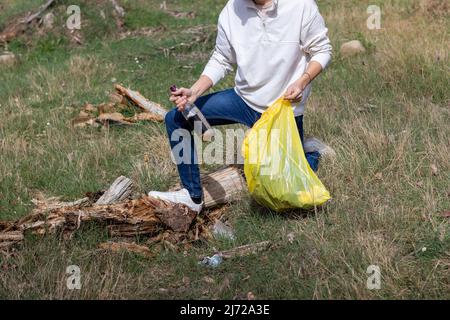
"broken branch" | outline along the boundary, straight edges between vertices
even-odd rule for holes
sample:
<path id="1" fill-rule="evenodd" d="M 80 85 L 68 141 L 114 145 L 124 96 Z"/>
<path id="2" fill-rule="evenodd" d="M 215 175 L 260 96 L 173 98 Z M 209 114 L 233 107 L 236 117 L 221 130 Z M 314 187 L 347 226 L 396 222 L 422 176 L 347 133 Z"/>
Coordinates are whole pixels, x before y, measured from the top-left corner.
<path id="1" fill-rule="evenodd" d="M 123 176 L 119 176 L 113 183 L 105 193 L 96 201 L 95 205 L 104 205 L 113 203 L 118 202 L 124 200 L 129 197 L 133 190 L 133 184 L 132 180 Z"/>
<path id="2" fill-rule="evenodd" d="M 162 106 L 154 102 L 148 100 L 137 91 L 134 91 L 117 84 L 115 87 L 118 93 L 126 98 L 134 104 L 145 111 L 151 113 L 155 114 L 155 116 L 159 116 L 160 121 L 164 121 L 163 120 L 167 112 Z"/>

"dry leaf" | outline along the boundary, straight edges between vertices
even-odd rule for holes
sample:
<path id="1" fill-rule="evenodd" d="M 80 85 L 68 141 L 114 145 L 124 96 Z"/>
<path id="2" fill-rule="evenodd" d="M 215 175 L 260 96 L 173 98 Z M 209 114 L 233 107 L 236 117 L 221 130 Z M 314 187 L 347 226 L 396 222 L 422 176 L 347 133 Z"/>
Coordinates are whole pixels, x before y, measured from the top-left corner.
<path id="1" fill-rule="evenodd" d="M 255 300 L 256 298 L 254 294 L 250 291 L 250 292 L 247 293 L 247 300 Z"/>
<path id="2" fill-rule="evenodd" d="M 448 210 L 441 213 L 442 218 L 443 217 L 446 218 L 450 218 L 450 210 Z"/>

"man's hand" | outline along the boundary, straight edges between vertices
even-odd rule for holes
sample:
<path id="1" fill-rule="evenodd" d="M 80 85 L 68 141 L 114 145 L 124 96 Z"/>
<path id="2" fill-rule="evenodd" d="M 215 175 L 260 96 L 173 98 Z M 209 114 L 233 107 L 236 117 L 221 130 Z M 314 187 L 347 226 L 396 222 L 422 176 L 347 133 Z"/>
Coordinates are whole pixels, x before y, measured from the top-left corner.
<path id="1" fill-rule="evenodd" d="M 197 98 L 193 93 L 193 90 L 185 88 L 180 88 L 175 91 L 171 93 L 169 100 L 174 103 L 175 103 L 177 107 L 180 112 L 184 110 L 188 102 L 190 103 L 194 103 Z"/>
<path id="2" fill-rule="evenodd" d="M 187 103 L 194 103 L 199 97 L 213 86 L 213 81 L 209 77 L 205 75 L 201 75 L 199 79 L 194 84 L 190 89 L 184 88 L 180 88 L 175 91 L 170 93 L 170 97 L 169 100 L 174 103 L 175 103 L 177 107 L 180 112 L 184 110 Z"/>
<path id="3" fill-rule="evenodd" d="M 306 86 L 308 85 L 309 81 L 308 77 L 306 77 L 302 76 L 302 77 L 290 85 L 287 89 L 283 97 L 293 103 L 296 103 L 301 101 L 303 92 Z"/>

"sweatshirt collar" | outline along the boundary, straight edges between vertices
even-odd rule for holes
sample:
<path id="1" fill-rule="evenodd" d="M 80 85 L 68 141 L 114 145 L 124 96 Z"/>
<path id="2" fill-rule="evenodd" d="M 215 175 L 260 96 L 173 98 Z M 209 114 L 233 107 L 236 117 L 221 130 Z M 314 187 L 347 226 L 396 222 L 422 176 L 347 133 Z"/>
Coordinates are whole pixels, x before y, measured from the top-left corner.
<path id="1" fill-rule="evenodd" d="M 256 5 L 253 0 L 244 0 L 245 3 L 248 8 L 250 8 L 257 9 Z M 272 10 L 276 10 L 278 6 L 278 1 L 280 0 L 271 0 L 273 1 L 273 5 Z"/>

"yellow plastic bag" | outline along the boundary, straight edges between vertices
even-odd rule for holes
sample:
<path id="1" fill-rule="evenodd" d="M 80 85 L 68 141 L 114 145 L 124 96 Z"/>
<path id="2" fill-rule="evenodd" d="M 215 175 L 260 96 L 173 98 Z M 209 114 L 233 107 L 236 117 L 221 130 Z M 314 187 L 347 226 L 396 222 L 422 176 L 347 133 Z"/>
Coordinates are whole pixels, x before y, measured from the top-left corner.
<path id="1" fill-rule="evenodd" d="M 323 204 L 331 198 L 329 193 L 309 165 L 306 159 L 290 102 L 281 98 L 266 110 L 252 128 L 244 140 L 242 148 L 244 159 L 244 171 L 250 192 L 259 203 L 276 211 L 280 211 L 292 208 L 309 208 Z"/>

